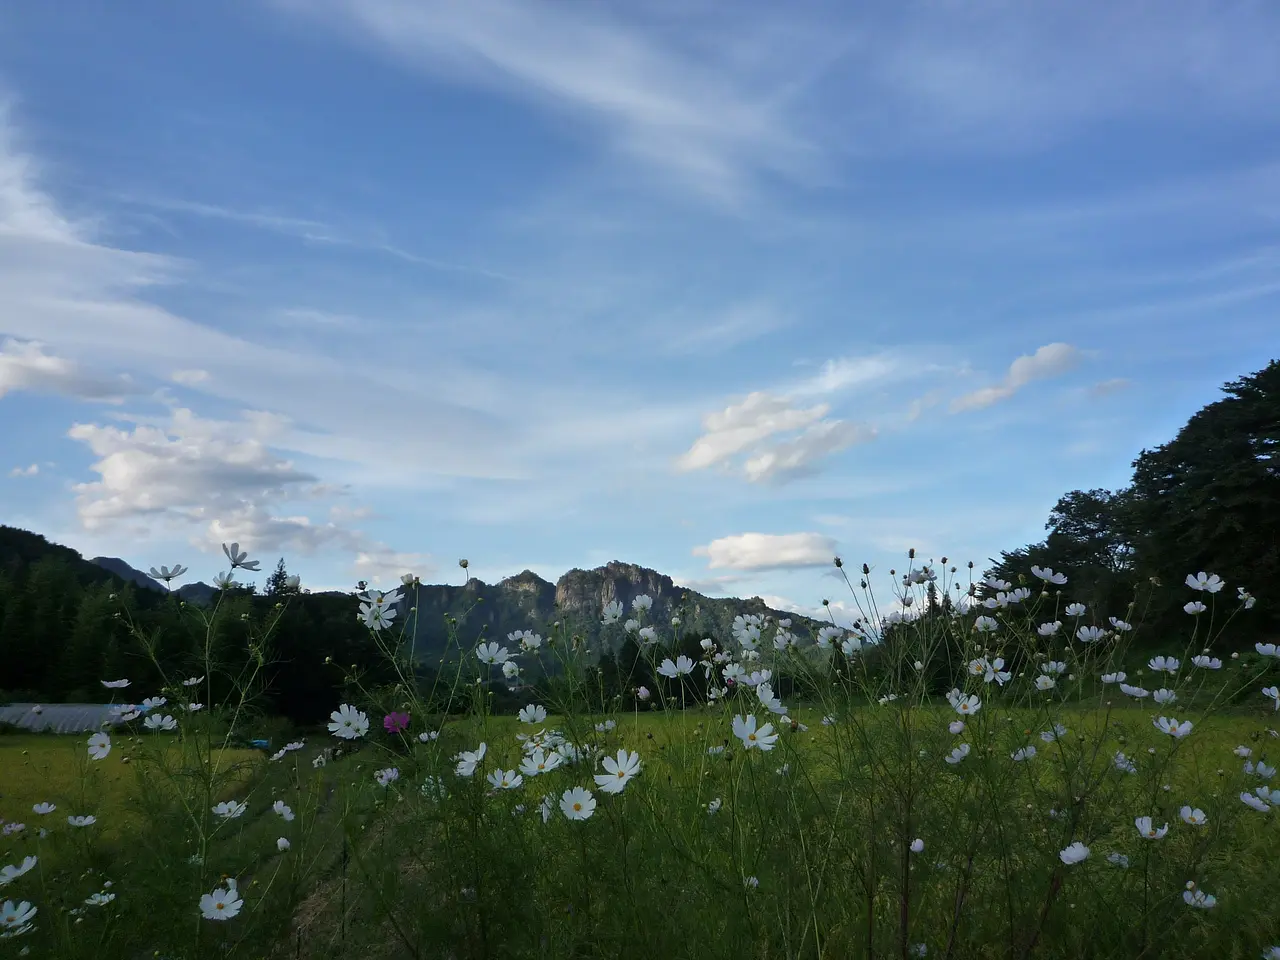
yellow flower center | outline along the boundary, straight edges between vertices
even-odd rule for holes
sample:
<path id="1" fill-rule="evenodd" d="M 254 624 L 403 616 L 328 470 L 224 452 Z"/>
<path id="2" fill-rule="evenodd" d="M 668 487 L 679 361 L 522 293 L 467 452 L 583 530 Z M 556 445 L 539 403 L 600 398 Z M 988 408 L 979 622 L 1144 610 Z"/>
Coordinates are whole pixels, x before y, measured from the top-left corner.
<path id="1" fill-rule="evenodd" d="M 580 812 L 582 808 L 581 804 L 577 802 L 573 803 L 573 808 L 575 812 Z"/>
<path id="2" fill-rule="evenodd" d="M 752 742 L 756 741 L 757 737 L 755 733 L 752 733 L 748 735 L 748 740 L 752 741 Z"/>
<path id="3" fill-rule="evenodd" d="M 225 908 L 225 904 L 222 902 L 217 902 L 215 905 L 215 909 L 219 910 L 223 910 Z"/>

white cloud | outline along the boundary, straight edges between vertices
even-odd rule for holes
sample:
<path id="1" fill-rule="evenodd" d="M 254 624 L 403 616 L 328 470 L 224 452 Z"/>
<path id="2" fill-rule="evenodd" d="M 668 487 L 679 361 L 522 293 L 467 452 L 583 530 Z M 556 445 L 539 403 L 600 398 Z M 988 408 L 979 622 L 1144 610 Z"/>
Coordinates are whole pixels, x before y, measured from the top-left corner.
<path id="1" fill-rule="evenodd" d="M 1016 392 L 1033 381 L 1051 378 L 1067 372 L 1074 368 L 1080 360 L 1080 351 L 1068 344 L 1058 342 L 1040 347 L 1034 354 L 1020 356 L 1012 363 L 1002 384 L 978 389 L 953 400 L 950 408 L 952 413 L 985 408 L 1012 397 Z"/>
<path id="2" fill-rule="evenodd" d="M 201 419 L 187 409 L 176 409 L 165 427 L 138 425 L 132 430 L 93 424 L 75 424 L 67 435 L 86 444 L 99 459 L 90 466 L 102 479 L 76 485 L 78 514 L 87 530 L 114 521 L 147 516 L 177 516 L 195 520 L 258 501 L 281 498 L 317 478 L 271 452 L 264 441 L 280 435 L 285 426 L 276 419 L 247 412 L 242 423 L 227 423 Z"/>
<path id="3" fill-rule="evenodd" d="M 725 463 L 733 456 L 780 432 L 788 432 L 806 427 L 816 422 L 828 412 L 830 406 L 823 404 L 804 410 L 794 408 L 788 399 L 757 390 L 738 403 L 730 405 L 721 411 L 709 414 L 702 420 L 705 432 L 676 463 L 677 469 L 683 471 L 703 469 Z"/>
<path id="4" fill-rule="evenodd" d="M 6 339 L 0 349 L 0 399 L 8 393 L 19 391 L 60 395 L 109 403 L 121 403 L 126 396 L 139 393 L 140 389 L 126 377 L 107 378 L 88 372 L 72 361 L 48 354 L 41 343 Z"/>
<path id="5" fill-rule="evenodd" d="M 829 420 L 812 425 L 795 438 L 777 443 L 745 462 L 745 474 L 751 482 L 770 481 L 779 482 L 815 472 L 817 463 L 826 457 L 861 442 L 869 441 L 876 436 L 875 429 L 865 425 L 836 420 Z"/>
<path id="6" fill-rule="evenodd" d="M 792 384 L 782 392 L 756 391 L 703 418 L 703 433 L 674 464 L 676 471 L 685 472 L 727 466 L 738 455 L 748 451 L 749 455 L 739 468 L 748 481 L 778 483 L 814 473 L 822 460 L 857 443 L 868 442 L 878 434 L 875 426 L 826 417 L 832 408 L 825 402 L 808 407 L 799 406 L 797 401 L 880 386 L 917 377 L 942 368 L 920 357 L 885 354 L 865 357 L 843 357 L 827 361 L 817 372 Z M 794 434 L 788 438 L 767 442 L 780 434 Z"/>
<path id="7" fill-rule="evenodd" d="M 35 462 L 26 467 L 16 467 L 10 470 L 9 477 L 29 477 L 38 475 L 39 471 L 39 465 Z"/>
<path id="8" fill-rule="evenodd" d="M 207 371 L 199 369 L 183 369 L 176 370 L 170 375 L 170 379 L 176 383 L 187 386 L 192 386 L 206 382 L 210 379 L 210 375 Z"/>
<path id="9" fill-rule="evenodd" d="M 832 538 L 815 533 L 801 533 L 774 535 L 750 532 L 718 539 L 706 545 L 693 548 L 693 556 L 707 556 L 709 569 L 763 570 L 812 567 L 830 565 L 837 554 L 836 541 Z"/>

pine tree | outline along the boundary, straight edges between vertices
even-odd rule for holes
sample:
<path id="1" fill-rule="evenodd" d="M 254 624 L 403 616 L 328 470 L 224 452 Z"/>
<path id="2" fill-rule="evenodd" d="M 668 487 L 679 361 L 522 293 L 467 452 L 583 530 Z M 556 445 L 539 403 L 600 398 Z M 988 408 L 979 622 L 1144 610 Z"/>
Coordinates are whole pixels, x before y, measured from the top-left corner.
<path id="1" fill-rule="evenodd" d="M 283 556 L 279 561 L 273 573 L 268 577 L 264 590 L 264 595 L 268 597 L 278 597 L 298 594 L 297 586 L 290 586 L 290 578 L 286 568 Z"/>

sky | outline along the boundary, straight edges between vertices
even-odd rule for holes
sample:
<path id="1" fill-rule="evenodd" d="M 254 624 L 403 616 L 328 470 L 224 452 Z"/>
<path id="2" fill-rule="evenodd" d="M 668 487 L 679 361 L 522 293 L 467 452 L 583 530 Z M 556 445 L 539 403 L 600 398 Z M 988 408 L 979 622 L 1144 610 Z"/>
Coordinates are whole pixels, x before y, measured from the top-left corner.
<path id="1" fill-rule="evenodd" d="M 1280 7 L 1268 2 L 799 2 L 432 0 L 232 0 L 217 4 L 10 3 L 0 14 L 0 521 L 139 567 L 181 563 L 206 582 L 228 567 L 219 544 L 236 541 L 269 571 L 279 556 L 313 590 L 391 583 L 411 571 L 427 582 L 462 583 L 458 560 L 490 584 L 528 568 L 548 579 L 615 560 L 645 565 L 712 596 L 757 596 L 782 609 L 813 613 L 828 598 L 841 621 L 853 603 L 831 560 L 872 564 L 883 601 L 909 550 L 962 566 L 1043 538 L 1048 511 L 1068 490 L 1125 486 L 1139 451 L 1165 442 L 1227 382 L 1280 357 L 1280 57 Z"/>

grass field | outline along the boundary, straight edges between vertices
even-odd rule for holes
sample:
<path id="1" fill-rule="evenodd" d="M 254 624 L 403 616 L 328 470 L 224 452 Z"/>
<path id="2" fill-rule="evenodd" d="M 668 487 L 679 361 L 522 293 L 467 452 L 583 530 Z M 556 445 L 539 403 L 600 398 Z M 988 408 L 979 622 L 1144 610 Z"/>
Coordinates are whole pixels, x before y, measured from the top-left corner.
<path id="1" fill-rule="evenodd" d="M 105 761 L 88 762 L 84 736 L 10 735 L 0 737 L 0 818 L 27 823 L 27 831 L 0 839 L 0 865 L 39 851 L 43 889 L 78 883 L 87 897 L 106 878 L 118 878 L 120 923 L 144 924 L 150 912 L 194 917 L 194 902 L 219 873 L 239 877 L 253 908 L 236 926 L 204 925 L 200 937 L 272 923 L 278 956 L 397 958 L 408 955 L 391 926 L 386 904 L 409 894 L 420 924 L 452 942 L 519 940 L 536 927 L 548 946 L 525 943 L 510 955 L 627 955 L 628 937 L 673 956 L 685 954 L 680 940 L 664 940 L 642 916 L 661 908 L 671 928 L 751 945 L 752 956 L 811 955 L 858 955 L 859 929 L 837 915 L 858 892 L 858 878 L 835 865 L 842 855 L 858 863 L 857 839 L 879 815 L 868 798 L 885 792 L 872 751 L 851 760 L 849 730 L 862 724 L 895 751 L 896 708 L 871 705 L 827 728 L 818 709 L 797 709 L 773 752 L 742 751 L 723 710 L 615 713 L 612 728 L 599 730 L 604 717 L 548 717 L 546 722 L 576 741 L 637 750 L 645 769 L 624 797 L 607 798 L 587 823 L 542 822 L 533 810 L 543 792 L 590 780 L 588 772 L 566 770 L 507 794 L 452 775 L 453 754 L 488 744 L 487 770 L 514 768 L 522 755 L 517 734 L 533 729 L 511 716 L 449 718 L 430 746 L 373 734 L 346 756 L 313 770 L 310 759 L 337 741 L 325 731 L 303 733 L 307 746 L 275 764 L 259 751 L 228 751 L 216 764 L 228 777 L 214 799 L 248 799 L 250 809 L 207 845 L 205 868 L 188 863 L 193 847 L 162 847 L 158 839 L 190 836 L 181 808 L 155 803 L 154 786 L 144 789 L 136 774 L 172 785 L 173 796 L 200 794 L 185 780 L 190 751 L 169 735 L 120 736 Z M 1175 822 L 1175 836 L 1159 849 L 1187 862 L 1172 870 L 1178 881 L 1206 875 L 1223 899 L 1216 918 L 1240 920 L 1216 957 L 1257 956 L 1240 952 L 1269 933 L 1240 905 L 1280 859 L 1280 838 L 1273 819 L 1239 804 L 1242 760 L 1232 750 L 1248 744 L 1255 760 L 1280 751 L 1269 712 L 1223 713 L 1198 722 L 1146 799 L 1114 802 L 1115 822 L 1093 823 L 1096 853 L 1090 883 L 1071 897 L 1125 903 L 1140 895 L 1142 871 L 1112 872 L 1101 859 L 1108 850 L 1146 851 L 1133 836 L 1133 814 L 1151 812 Z M 1003 771 L 1002 821 L 991 828 L 1018 834 L 1016 853 L 991 840 L 990 862 L 1008 873 L 976 876 L 970 896 L 992 898 L 1024 871 L 1026 895 L 1059 849 L 1055 746 L 1036 739 L 1046 723 L 1038 711 L 990 705 L 968 722 L 998 748 L 961 769 Z M 954 711 L 939 705 L 911 710 L 921 769 L 946 771 L 919 796 L 921 814 L 911 829 L 928 838 L 930 870 L 953 871 L 963 864 L 963 839 L 978 809 L 960 810 L 966 782 L 943 765 Z M 1153 711 L 1127 705 L 1108 711 L 1067 708 L 1059 718 L 1107 763 L 1121 748 L 1150 769 L 1148 750 L 1169 754 L 1171 741 L 1152 726 Z M 451 792 L 467 793 L 480 820 L 413 819 L 409 811 L 425 771 L 444 776 Z M 1222 936 L 1181 904 L 1179 885 L 1168 907 L 1149 903 L 1141 912 L 1176 931 L 1186 953 L 1164 953 L 1172 960 L 1210 955 L 1207 937 Z M 948 873 L 919 880 L 914 923 L 937 934 L 951 913 Z M 1208 810 L 1215 849 L 1210 856 L 1176 819 L 1183 802 Z M 1052 956 L 1086 956 L 1089 932 L 1052 921 Z M 805 903 L 828 905 L 820 954 L 806 948 Z M 744 871 L 761 885 L 741 909 L 766 911 L 732 921 Z M 1011 763 L 1003 751 L 1029 739 L 1042 749 L 1035 765 Z M 84 860 L 89 834 L 66 825 L 69 813 L 96 815 L 93 854 Z M 290 891 L 288 911 L 271 915 L 256 888 Z M 373 786 L 373 772 L 394 765 L 404 778 L 390 790 Z M 872 849 L 892 853 L 892 822 L 873 828 Z M 284 824 L 270 809 L 281 798 L 298 813 L 298 824 Z M 109 956 L 117 927 L 101 927 L 99 956 Z M 804 889 L 817 875 L 848 889 Z M 57 812 L 41 818 L 30 809 L 38 802 L 56 803 Z M 709 820 L 706 806 L 722 798 L 725 812 Z M 276 837 L 290 836 L 292 852 L 277 852 Z M 892 880 L 875 897 L 894 902 Z M 47 842 L 32 837 L 42 824 L 51 832 Z"/>

